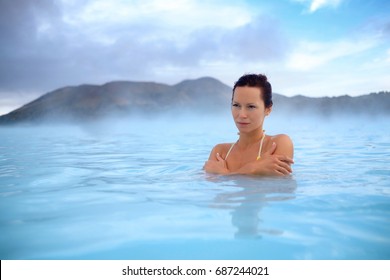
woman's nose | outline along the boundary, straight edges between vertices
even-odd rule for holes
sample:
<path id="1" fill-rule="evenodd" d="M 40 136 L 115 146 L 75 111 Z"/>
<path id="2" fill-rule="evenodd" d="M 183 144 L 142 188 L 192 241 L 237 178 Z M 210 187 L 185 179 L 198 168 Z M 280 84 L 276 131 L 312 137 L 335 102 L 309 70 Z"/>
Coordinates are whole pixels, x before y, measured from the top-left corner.
<path id="1" fill-rule="evenodd" d="M 243 109 L 242 108 L 239 112 L 239 117 L 242 118 L 246 118 L 247 116 L 247 114 L 245 110 Z"/>

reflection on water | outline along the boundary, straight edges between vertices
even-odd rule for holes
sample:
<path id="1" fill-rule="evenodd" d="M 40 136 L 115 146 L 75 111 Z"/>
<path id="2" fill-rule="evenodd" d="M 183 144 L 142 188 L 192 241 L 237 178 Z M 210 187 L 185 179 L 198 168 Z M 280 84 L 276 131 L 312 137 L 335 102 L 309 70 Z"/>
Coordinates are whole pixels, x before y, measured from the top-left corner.
<path id="1" fill-rule="evenodd" d="M 261 234 L 281 235 L 284 231 L 281 229 L 266 228 L 262 226 L 261 211 L 264 206 L 271 201 L 282 201 L 294 199 L 295 197 L 294 193 L 297 187 L 297 182 L 291 177 L 280 178 L 235 176 L 233 177 L 225 177 L 221 180 L 228 180 L 234 185 L 237 190 L 218 194 L 215 198 L 211 207 L 218 208 L 231 209 L 231 221 L 233 226 L 237 229 L 234 235 L 235 238 L 261 238 Z M 209 177 L 209 179 L 214 178 L 216 177 Z"/>

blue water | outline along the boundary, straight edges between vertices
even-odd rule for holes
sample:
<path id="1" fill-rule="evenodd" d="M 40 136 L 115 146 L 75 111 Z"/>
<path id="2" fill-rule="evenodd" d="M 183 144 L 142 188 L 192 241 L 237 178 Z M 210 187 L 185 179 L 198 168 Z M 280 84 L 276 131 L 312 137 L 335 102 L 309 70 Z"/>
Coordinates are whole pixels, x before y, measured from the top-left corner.
<path id="1" fill-rule="evenodd" d="M 154 120 L 133 120 L 95 125 L 0 128 L 0 259 L 390 259 L 390 133 L 388 129 L 389 119 L 350 119 L 342 118 L 329 120 L 305 119 L 270 119 L 266 121 L 265 128 L 268 134 L 288 133 L 295 143 L 295 163 L 293 176 L 284 178 L 268 178 L 244 176 L 228 177 L 206 174 L 201 169 L 215 143 L 235 141 L 237 137 L 233 122 L 228 117 L 176 118 Z"/>

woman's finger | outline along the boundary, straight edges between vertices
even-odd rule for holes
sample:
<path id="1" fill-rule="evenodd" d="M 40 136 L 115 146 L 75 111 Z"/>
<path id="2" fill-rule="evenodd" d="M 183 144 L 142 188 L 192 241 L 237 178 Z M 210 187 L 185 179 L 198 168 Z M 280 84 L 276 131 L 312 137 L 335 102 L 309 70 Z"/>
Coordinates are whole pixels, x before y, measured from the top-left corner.
<path id="1" fill-rule="evenodd" d="M 279 167 L 279 169 L 277 171 L 281 173 L 283 175 L 288 175 L 292 172 L 287 171 L 289 170 L 283 167 Z"/>
<path id="2" fill-rule="evenodd" d="M 271 155 L 276 151 L 276 146 L 277 146 L 275 142 L 273 142 L 270 150 L 265 153 Z"/>
<path id="3" fill-rule="evenodd" d="M 293 159 L 290 158 L 286 156 L 282 155 L 277 155 L 278 160 L 282 161 L 288 164 L 294 164 L 294 163 Z"/>

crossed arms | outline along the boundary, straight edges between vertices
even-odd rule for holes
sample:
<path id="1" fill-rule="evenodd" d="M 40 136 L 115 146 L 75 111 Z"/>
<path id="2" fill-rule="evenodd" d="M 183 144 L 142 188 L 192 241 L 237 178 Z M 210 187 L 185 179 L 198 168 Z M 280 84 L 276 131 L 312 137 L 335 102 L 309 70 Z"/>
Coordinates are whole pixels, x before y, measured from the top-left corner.
<path id="1" fill-rule="evenodd" d="M 206 172 L 224 175 L 262 175 L 281 176 L 288 175 L 292 173 L 291 165 L 294 163 L 293 158 L 293 144 L 290 138 L 286 135 L 278 135 L 272 138 L 273 142 L 271 148 L 262 155 L 261 159 L 247 163 L 236 170 L 229 170 L 226 160 L 223 159 L 218 151 L 219 149 L 218 145 L 214 147 L 208 160 L 204 165 L 204 169 Z"/>

